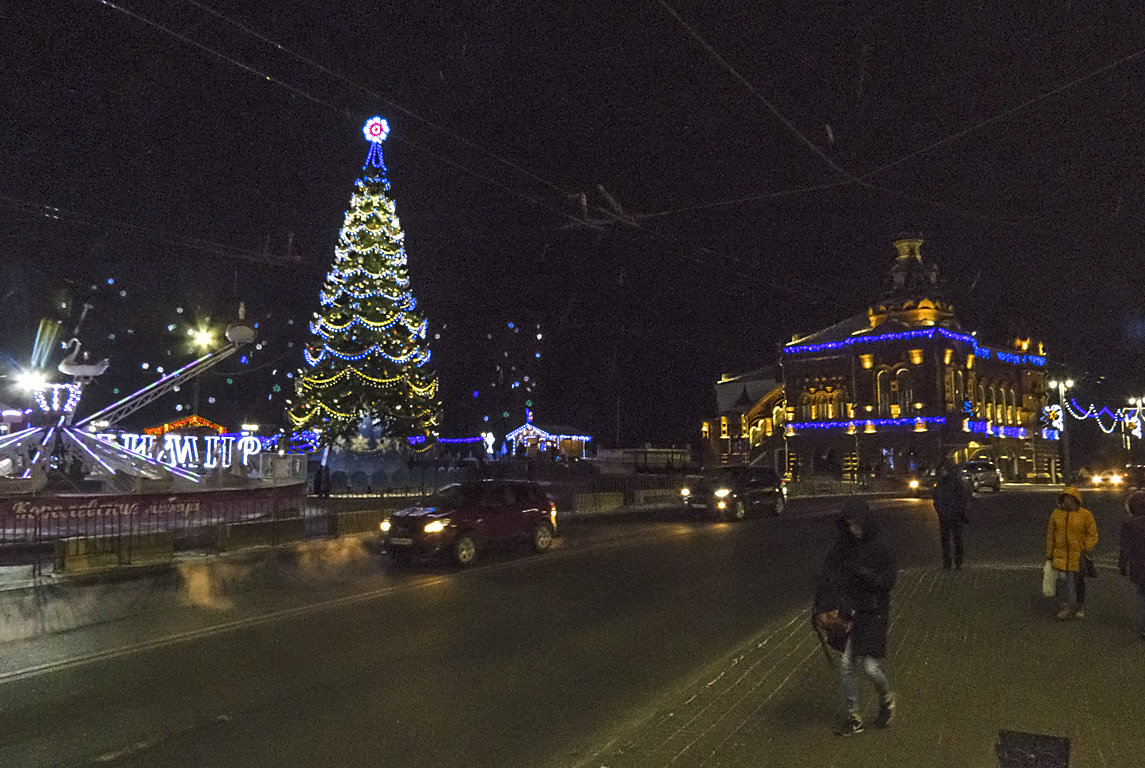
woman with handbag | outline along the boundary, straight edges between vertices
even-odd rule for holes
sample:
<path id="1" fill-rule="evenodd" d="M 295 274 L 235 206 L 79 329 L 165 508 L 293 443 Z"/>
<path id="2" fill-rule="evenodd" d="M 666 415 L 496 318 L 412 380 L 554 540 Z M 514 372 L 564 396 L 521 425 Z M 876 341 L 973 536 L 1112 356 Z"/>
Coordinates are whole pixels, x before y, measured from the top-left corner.
<path id="1" fill-rule="evenodd" d="M 1091 575 L 1096 575 L 1089 555 L 1098 543 L 1098 533 L 1095 519 L 1090 511 L 1081 506 L 1080 492 L 1074 487 L 1066 487 L 1058 498 L 1056 507 L 1050 515 L 1046 532 L 1046 560 L 1050 562 L 1057 575 L 1057 594 L 1060 608 L 1054 617 L 1059 620 L 1084 619 L 1086 565 L 1091 571 Z"/>
<path id="2" fill-rule="evenodd" d="M 888 727 L 895 716 L 896 699 L 882 664 L 886 655 L 889 620 L 890 594 L 897 576 L 895 553 L 881 535 L 866 502 L 860 499 L 846 501 L 836 521 L 838 536 L 827 556 L 821 571 L 812 613 L 813 622 L 825 641 L 841 653 L 839 665 L 840 683 L 847 718 L 836 733 L 847 736 L 860 733 L 865 729 L 859 710 L 858 672 L 859 668 L 871 679 L 881 699 L 875 725 Z"/>

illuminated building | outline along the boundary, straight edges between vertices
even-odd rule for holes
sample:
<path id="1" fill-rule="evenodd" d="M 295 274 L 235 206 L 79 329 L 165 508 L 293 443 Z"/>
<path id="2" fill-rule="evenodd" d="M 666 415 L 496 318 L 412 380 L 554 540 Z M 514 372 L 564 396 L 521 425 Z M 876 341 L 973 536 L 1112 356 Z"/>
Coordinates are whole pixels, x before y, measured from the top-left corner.
<path id="1" fill-rule="evenodd" d="M 782 468 L 784 455 L 789 475 L 829 475 L 840 477 L 901 474 L 936 465 L 944 455 L 960 462 L 982 454 L 995 460 L 1006 479 L 1047 479 L 1056 469 L 1057 431 L 1042 428 L 1040 417 L 1047 400 L 1044 350 L 1040 342 L 1016 338 L 1007 347 L 981 345 L 974 334 L 963 329 L 939 285 L 937 267 L 922 260 L 920 237 L 904 236 L 895 241 L 896 254 L 885 295 L 867 310 L 814 333 L 796 336 L 783 347 L 779 364 L 782 387 L 722 412 L 702 425 L 708 444 L 727 462 L 739 463 L 767 454 L 762 461 Z"/>

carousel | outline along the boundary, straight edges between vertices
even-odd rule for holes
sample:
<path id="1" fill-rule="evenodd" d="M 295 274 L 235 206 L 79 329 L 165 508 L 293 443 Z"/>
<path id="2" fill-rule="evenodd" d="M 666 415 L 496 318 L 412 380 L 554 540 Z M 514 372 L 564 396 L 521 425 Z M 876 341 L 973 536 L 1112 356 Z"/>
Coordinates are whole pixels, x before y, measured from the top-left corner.
<path id="1" fill-rule="evenodd" d="M 108 359 L 93 360 L 83 351 L 80 341 L 74 337 L 64 345 L 67 354 L 56 368 L 71 381 L 42 383 L 33 390 L 35 409 L 28 427 L 0 437 L 0 497 L 47 493 L 90 492 L 100 493 L 171 492 L 203 490 L 224 485 L 234 488 L 237 472 L 221 472 L 239 464 L 232 458 L 240 454 L 244 461 L 260 449 L 259 440 L 251 435 L 228 439 L 208 439 L 202 455 L 197 449 L 190 461 L 187 440 L 175 435 L 125 435 L 113 429 L 120 421 L 228 359 L 256 338 L 256 329 L 242 318 L 241 309 L 239 320 L 229 325 L 225 333 L 227 345 L 78 420 L 74 417 L 89 384 L 108 370 Z"/>

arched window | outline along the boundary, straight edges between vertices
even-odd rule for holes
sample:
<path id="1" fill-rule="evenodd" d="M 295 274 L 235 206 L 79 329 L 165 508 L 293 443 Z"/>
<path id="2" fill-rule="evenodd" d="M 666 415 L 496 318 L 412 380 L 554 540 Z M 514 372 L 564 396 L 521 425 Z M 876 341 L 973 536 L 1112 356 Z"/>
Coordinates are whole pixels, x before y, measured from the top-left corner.
<path id="1" fill-rule="evenodd" d="M 890 413 L 891 396 L 890 389 L 890 377 L 887 371 L 883 370 L 878 372 L 876 379 L 876 388 L 878 415 L 881 417 L 888 417 Z"/>
<path id="2" fill-rule="evenodd" d="M 1008 391 L 1007 418 L 1007 422 L 1012 425 L 1018 423 L 1018 418 L 1015 391 L 1011 388 Z"/>
<path id="3" fill-rule="evenodd" d="M 811 402 L 810 396 L 805 393 L 800 396 L 798 414 L 799 412 L 799 418 L 803 421 L 809 421 L 813 418 Z"/>
<path id="4" fill-rule="evenodd" d="M 979 418 L 985 417 L 986 403 L 985 387 L 982 383 L 977 386 L 977 397 L 974 406 L 975 416 Z"/>
<path id="5" fill-rule="evenodd" d="M 965 398 L 963 372 L 957 369 L 954 373 L 954 383 L 955 403 L 960 411 Z"/>
<path id="6" fill-rule="evenodd" d="M 785 409 L 778 405 L 774 407 L 772 414 L 772 421 L 775 429 L 779 429 L 785 422 Z"/>
<path id="7" fill-rule="evenodd" d="M 848 417 L 846 404 L 848 400 L 846 393 L 842 390 L 837 390 L 832 398 L 831 411 L 831 418 L 841 420 L 845 419 Z"/>
<path id="8" fill-rule="evenodd" d="M 906 369 L 901 369 L 896 375 L 896 379 L 898 386 L 898 400 L 900 411 L 900 417 L 906 418 L 913 416 L 914 411 L 913 404 L 914 400 L 913 395 L 912 378 L 910 372 Z"/>
<path id="9" fill-rule="evenodd" d="M 816 420 L 828 420 L 830 415 L 829 408 L 829 396 L 824 392 L 820 392 L 815 396 L 814 403 L 814 414 L 813 418 Z"/>

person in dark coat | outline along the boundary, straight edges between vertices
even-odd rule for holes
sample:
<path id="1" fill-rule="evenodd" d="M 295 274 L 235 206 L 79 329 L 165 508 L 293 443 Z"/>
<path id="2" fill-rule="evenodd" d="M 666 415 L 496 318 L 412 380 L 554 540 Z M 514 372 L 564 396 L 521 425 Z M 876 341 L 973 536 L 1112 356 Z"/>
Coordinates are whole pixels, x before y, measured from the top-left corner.
<path id="1" fill-rule="evenodd" d="M 1138 629 L 1141 639 L 1145 642 L 1145 491 L 1137 490 L 1127 501 L 1126 508 L 1130 514 L 1122 523 L 1120 535 L 1119 569 L 1122 575 L 1127 576 L 1136 586 L 1138 605 Z"/>
<path id="2" fill-rule="evenodd" d="M 961 569 L 964 554 L 963 537 L 963 529 L 968 520 L 967 510 L 971 496 L 971 489 L 954 464 L 947 458 L 942 461 L 937 470 L 937 477 L 933 492 L 933 503 L 939 522 L 943 568 L 948 569 Z"/>
<path id="3" fill-rule="evenodd" d="M 863 721 L 859 713 L 857 667 L 861 666 L 880 694 L 880 707 L 876 725 L 886 727 L 892 721 L 895 711 L 895 696 L 881 662 L 886 656 L 889 624 L 890 594 L 897 576 L 896 555 L 882 537 L 865 500 L 853 499 L 845 503 L 836 521 L 839 531 L 837 540 L 828 553 L 821 572 L 814 610 L 818 612 L 835 608 L 852 616 L 852 627 L 842 644 L 840 663 L 841 690 L 847 719 L 839 732 L 841 736 L 862 733 Z"/>

